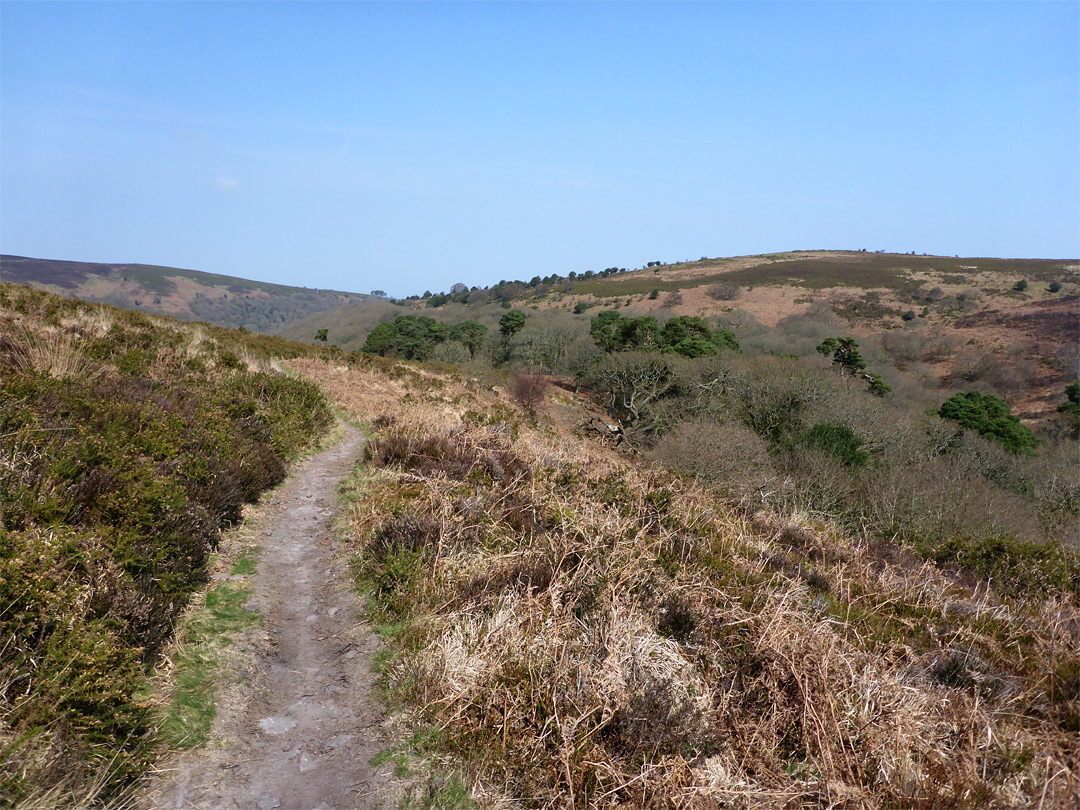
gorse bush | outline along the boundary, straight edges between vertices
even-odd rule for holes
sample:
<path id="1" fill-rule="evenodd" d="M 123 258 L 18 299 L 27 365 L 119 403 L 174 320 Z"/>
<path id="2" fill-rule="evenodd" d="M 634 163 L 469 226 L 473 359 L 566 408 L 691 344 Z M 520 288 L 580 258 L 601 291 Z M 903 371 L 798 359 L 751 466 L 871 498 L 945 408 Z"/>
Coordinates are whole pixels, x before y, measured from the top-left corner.
<path id="1" fill-rule="evenodd" d="M 864 465 L 870 456 L 860 448 L 864 442 L 850 428 L 844 425 L 825 423 L 818 423 L 798 436 L 798 443 L 807 447 L 816 448 L 837 459 L 849 467 L 856 467 Z"/>
<path id="2" fill-rule="evenodd" d="M 68 785 L 71 802 L 89 800 L 83 789 L 95 783 L 107 793 L 126 783 L 146 764 L 153 748 L 153 727 L 135 691 L 170 637 L 177 614 L 205 580 L 207 560 L 222 528 L 240 519 L 242 507 L 285 476 L 285 466 L 332 421 L 325 399 L 311 382 L 258 370 L 275 341 L 112 310 L 88 310 L 81 304 L 5 285 L 0 290 L 0 414 L 0 685 L 0 792 L 19 800 L 50 786 Z"/>

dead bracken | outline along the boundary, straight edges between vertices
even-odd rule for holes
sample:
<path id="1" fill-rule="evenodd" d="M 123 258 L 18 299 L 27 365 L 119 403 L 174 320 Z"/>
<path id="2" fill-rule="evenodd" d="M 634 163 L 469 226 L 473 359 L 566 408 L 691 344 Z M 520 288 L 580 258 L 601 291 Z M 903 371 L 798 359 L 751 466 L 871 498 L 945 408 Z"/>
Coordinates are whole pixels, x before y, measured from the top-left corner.
<path id="1" fill-rule="evenodd" d="M 584 439 L 560 434 L 523 418 L 493 427 L 475 414 L 505 411 L 503 396 L 471 391 L 448 374 L 442 386 L 414 390 L 407 410 L 397 404 L 410 390 L 407 379 L 376 368 L 333 369 L 312 359 L 296 365 L 346 407 L 377 426 L 375 464 L 359 481 L 351 531 L 360 579 L 372 590 L 371 612 L 402 651 L 383 676 L 394 694 L 412 708 L 417 723 L 434 727 L 480 806 L 869 808 L 874 807 L 1066 807 L 1080 799 L 1077 604 L 1072 592 L 1000 596 L 902 550 L 860 541 L 808 516 L 773 517 Z M 506 474 L 493 474 L 493 456 Z"/>

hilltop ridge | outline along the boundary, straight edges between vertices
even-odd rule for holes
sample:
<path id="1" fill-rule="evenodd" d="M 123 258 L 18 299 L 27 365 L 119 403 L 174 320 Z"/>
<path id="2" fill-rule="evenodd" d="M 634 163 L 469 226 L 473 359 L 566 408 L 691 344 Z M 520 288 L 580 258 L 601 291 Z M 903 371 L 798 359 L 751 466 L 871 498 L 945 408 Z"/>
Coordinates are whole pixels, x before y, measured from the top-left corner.
<path id="1" fill-rule="evenodd" d="M 111 264 L 55 260 L 3 255 L 0 259 L 0 274 L 3 280 L 81 299 L 150 313 L 168 315 L 184 320 L 202 320 L 219 326 L 265 332 L 295 320 L 351 302 L 371 297 L 355 293 L 290 286 L 166 266 L 121 263 Z"/>

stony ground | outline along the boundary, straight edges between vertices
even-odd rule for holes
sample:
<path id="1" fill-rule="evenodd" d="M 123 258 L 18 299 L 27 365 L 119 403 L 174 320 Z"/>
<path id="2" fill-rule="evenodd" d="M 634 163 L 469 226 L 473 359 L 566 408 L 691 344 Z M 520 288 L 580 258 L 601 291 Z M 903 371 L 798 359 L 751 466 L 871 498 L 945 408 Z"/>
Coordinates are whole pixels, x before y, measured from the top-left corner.
<path id="1" fill-rule="evenodd" d="M 346 426 L 344 438 L 334 446 L 306 460 L 253 518 L 260 552 L 257 572 L 249 578 L 253 594 L 248 607 L 261 613 L 265 621 L 242 668 L 244 675 L 222 693 L 212 738 L 205 747 L 179 755 L 154 778 L 141 805 L 148 810 L 212 810 L 239 808 L 258 810 L 348 810 L 395 805 L 389 773 L 369 766 L 369 760 L 388 745 L 387 721 L 375 697 L 369 659 L 378 644 L 358 619 L 359 602 L 349 583 L 347 564 L 332 533 L 337 485 L 360 454 L 364 439 L 358 430 Z"/>

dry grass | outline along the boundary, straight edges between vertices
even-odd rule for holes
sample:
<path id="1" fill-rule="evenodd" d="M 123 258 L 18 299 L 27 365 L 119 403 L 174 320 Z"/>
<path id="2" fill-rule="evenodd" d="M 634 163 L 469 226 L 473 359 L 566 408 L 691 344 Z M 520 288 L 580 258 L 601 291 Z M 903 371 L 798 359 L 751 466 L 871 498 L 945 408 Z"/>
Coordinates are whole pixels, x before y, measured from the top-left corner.
<path id="1" fill-rule="evenodd" d="M 6 344 L 3 348 L 9 352 L 12 365 L 24 371 L 33 370 L 57 379 L 73 378 L 93 379 L 101 374 L 101 367 L 84 356 L 81 339 L 77 333 L 57 328 L 46 330 L 31 330 L 20 324 L 15 324 L 5 338 Z"/>
<path id="2" fill-rule="evenodd" d="M 114 311 L 102 305 L 97 305 L 86 308 L 81 308 L 69 317 L 61 319 L 60 323 L 64 328 L 79 330 L 95 338 L 104 338 L 117 320 Z"/>
<path id="3" fill-rule="evenodd" d="M 891 546 L 862 544 L 807 519 L 785 521 L 721 499 L 701 487 L 620 458 L 598 446 L 522 422 L 502 398 L 455 380 L 398 367 L 346 368 L 301 360 L 296 367 L 378 429 L 363 498 L 353 507 L 352 530 L 361 573 L 374 595 L 375 616 L 393 625 L 404 651 L 388 674 L 393 690 L 440 730 L 486 807 L 508 800 L 527 807 L 773 807 L 794 808 L 1067 807 L 1080 800 L 1077 683 L 1080 616 L 1074 596 L 1004 600 L 982 585 L 973 590 Z"/>

